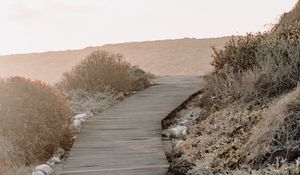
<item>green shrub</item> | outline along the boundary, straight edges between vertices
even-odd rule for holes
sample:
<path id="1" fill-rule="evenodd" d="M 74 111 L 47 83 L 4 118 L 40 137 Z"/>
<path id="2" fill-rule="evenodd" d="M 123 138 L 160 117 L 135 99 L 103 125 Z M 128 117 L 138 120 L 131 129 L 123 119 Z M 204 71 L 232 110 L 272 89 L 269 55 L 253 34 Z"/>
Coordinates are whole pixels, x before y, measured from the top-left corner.
<path id="1" fill-rule="evenodd" d="M 100 51 L 96 51 L 92 53 L 88 56 L 71 70 L 63 75 L 62 85 L 68 90 L 72 90 L 81 89 L 87 91 L 99 91 L 103 92 L 107 89 L 112 89 L 119 92 L 130 92 L 132 88 L 132 81 L 129 74 L 130 63 L 126 62 L 123 56 L 119 54 L 116 54 L 101 50 Z"/>
<path id="2" fill-rule="evenodd" d="M 16 146 L 18 150 L 20 150 L 25 159 L 24 163 L 28 165 L 38 163 L 49 159 L 57 148 L 62 147 L 67 150 L 72 146 L 72 131 L 71 127 L 72 119 L 72 112 L 69 106 L 69 103 L 65 95 L 48 85 L 39 81 L 33 81 L 29 79 L 18 77 L 13 77 L 0 81 L 0 121 L 1 119 L 0 128 L 0 134 L 9 140 L 10 143 Z"/>

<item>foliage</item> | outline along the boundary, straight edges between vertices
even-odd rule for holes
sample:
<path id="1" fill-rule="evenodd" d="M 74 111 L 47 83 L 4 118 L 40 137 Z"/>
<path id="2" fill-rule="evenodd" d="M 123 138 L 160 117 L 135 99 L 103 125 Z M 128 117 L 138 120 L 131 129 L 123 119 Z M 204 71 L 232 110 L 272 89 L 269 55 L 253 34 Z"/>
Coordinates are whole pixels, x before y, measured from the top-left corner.
<path id="1" fill-rule="evenodd" d="M 132 88 L 132 81 L 130 77 L 129 72 L 130 64 L 126 61 L 122 55 L 118 54 L 111 53 L 107 51 L 100 50 L 92 53 L 83 60 L 70 71 L 65 73 L 64 72 L 62 83 L 61 81 L 62 86 L 68 90 L 74 90 L 79 89 L 87 91 L 100 92 L 104 92 L 108 89 L 112 89 L 118 92 L 122 92 L 129 93 Z"/>
<path id="2" fill-rule="evenodd" d="M 0 126 L 0 134 L 9 140 L 9 142 L 17 147 L 25 157 L 24 163 L 28 164 L 32 164 L 49 159 L 58 147 L 62 147 L 67 150 L 71 147 L 72 141 L 72 131 L 71 127 L 72 112 L 70 108 L 69 103 L 65 95 L 48 85 L 39 81 L 32 81 L 32 80 L 20 77 L 13 77 L 0 81 L 0 106 L 1 104 L 0 113 L 1 113 L 0 118 L 1 121 Z"/>

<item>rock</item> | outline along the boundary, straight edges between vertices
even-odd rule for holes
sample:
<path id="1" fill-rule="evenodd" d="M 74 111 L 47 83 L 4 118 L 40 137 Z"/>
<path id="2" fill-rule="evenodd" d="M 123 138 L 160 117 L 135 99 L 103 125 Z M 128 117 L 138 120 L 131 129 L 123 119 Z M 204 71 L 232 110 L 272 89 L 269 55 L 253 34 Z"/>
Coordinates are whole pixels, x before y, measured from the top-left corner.
<path id="1" fill-rule="evenodd" d="M 81 113 L 83 114 L 78 114 L 74 117 L 76 121 L 77 120 L 86 121 L 87 117 L 87 113 Z"/>
<path id="2" fill-rule="evenodd" d="M 50 167 L 54 167 L 55 165 L 55 161 L 54 163 L 51 159 L 49 160 L 48 160 L 46 164 L 50 166 Z"/>
<path id="3" fill-rule="evenodd" d="M 82 113 L 78 114 L 74 117 L 75 120 L 73 121 L 73 125 L 76 129 L 78 131 L 80 130 L 81 124 L 81 123 L 86 121 L 88 119 L 93 117 L 94 115 L 93 113 L 89 111 L 89 112 Z"/>
<path id="4" fill-rule="evenodd" d="M 129 73 L 131 77 L 131 78 L 133 81 L 134 86 L 133 89 L 135 91 L 139 91 L 144 89 L 150 86 L 151 83 L 145 71 L 144 71 L 137 66 L 134 66 L 130 68 Z"/>
<path id="5" fill-rule="evenodd" d="M 50 175 L 54 173 L 54 171 L 50 166 L 46 164 L 42 164 L 42 165 L 37 166 L 32 174 L 33 175 Z M 44 174 L 41 174 L 42 173 Z"/>
<path id="6" fill-rule="evenodd" d="M 194 121 L 192 120 L 190 120 L 186 119 L 181 121 L 180 120 L 179 125 L 184 126 L 186 126 L 187 127 L 192 125 Z"/>
<path id="7" fill-rule="evenodd" d="M 43 172 L 38 170 L 39 171 L 34 171 L 33 170 L 32 175 L 47 175 Z"/>
<path id="8" fill-rule="evenodd" d="M 80 129 L 81 123 L 82 121 L 80 119 L 76 119 L 73 121 L 73 125 L 78 131 Z"/>
<path id="9" fill-rule="evenodd" d="M 185 126 L 177 126 L 175 127 L 170 129 L 171 132 L 170 137 L 175 138 L 179 138 L 185 135 L 188 128 Z"/>
<path id="10" fill-rule="evenodd" d="M 56 163 L 60 163 L 61 162 L 60 158 L 56 157 L 52 157 L 51 160 L 52 161 Z"/>
<path id="11" fill-rule="evenodd" d="M 61 147 L 57 149 L 53 155 L 53 157 L 58 157 L 60 159 L 65 155 L 66 151 L 62 148 Z"/>
<path id="12" fill-rule="evenodd" d="M 58 157 L 52 157 L 51 159 L 47 161 L 47 164 L 50 166 L 52 166 L 61 162 L 60 158 Z"/>
<path id="13" fill-rule="evenodd" d="M 174 138 L 180 138 L 186 135 L 187 133 L 187 131 L 188 127 L 184 126 L 182 126 L 178 125 L 178 126 L 171 128 L 163 130 L 161 134 L 163 137 Z"/>

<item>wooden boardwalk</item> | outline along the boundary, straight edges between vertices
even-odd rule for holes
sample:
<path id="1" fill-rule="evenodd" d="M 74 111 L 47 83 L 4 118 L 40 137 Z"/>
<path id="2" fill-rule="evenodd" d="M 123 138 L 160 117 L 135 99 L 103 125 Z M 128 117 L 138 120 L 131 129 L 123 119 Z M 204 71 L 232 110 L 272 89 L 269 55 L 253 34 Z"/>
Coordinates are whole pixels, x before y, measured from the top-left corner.
<path id="1" fill-rule="evenodd" d="M 156 85 L 137 93 L 85 123 L 80 133 L 68 158 L 63 164 L 61 169 L 57 174 L 64 175 L 165 175 L 169 166 L 162 147 L 161 136 L 161 121 L 170 113 L 184 102 L 191 95 L 199 90 L 201 81 L 200 77 L 191 76 L 186 77 L 163 77 L 155 80 Z"/>

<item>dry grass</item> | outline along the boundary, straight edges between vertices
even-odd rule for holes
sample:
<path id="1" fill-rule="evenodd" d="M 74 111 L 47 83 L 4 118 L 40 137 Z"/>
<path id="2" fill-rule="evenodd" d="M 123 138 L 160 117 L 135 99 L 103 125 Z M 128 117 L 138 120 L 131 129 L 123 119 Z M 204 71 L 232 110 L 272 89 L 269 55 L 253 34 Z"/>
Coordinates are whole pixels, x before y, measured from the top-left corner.
<path id="1" fill-rule="evenodd" d="M 189 171 L 192 175 L 205 173 L 236 174 L 299 174 L 300 140 L 299 120 L 300 114 L 300 90 L 298 86 L 300 82 L 300 29 L 299 2 L 293 11 L 283 16 L 281 21 L 270 32 L 255 34 L 250 34 L 244 37 L 234 38 L 226 44 L 222 50 L 214 50 L 213 60 L 214 72 L 206 76 L 207 83 L 198 101 L 200 106 L 208 111 L 208 115 L 201 121 L 189 129 L 189 135 L 182 145 L 180 152 L 174 154 L 177 156 L 172 165 L 176 170 L 180 170 L 179 174 L 185 174 Z M 282 96 L 286 96 L 279 100 Z"/>
<path id="2" fill-rule="evenodd" d="M 240 163 L 245 163 L 252 166 L 256 168 L 270 164 L 275 164 L 277 159 L 283 159 L 288 162 L 292 162 L 296 160 L 300 155 L 300 146 L 299 148 L 300 140 L 300 126 L 299 122 L 300 118 L 300 86 L 294 91 L 280 99 L 277 103 L 270 107 L 269 111 L 263 116 L 261 120 L 256 127 L 251 137 L 242 152 L 243 154 L 242 158 L 240 159 Z"/>
<path id="3" fill-rule="evenodd" d="M 119 54 L 115 54 L 107 51 L 100 50 L 94 52 L 88 56 L 77 65 L 69 72 L 64 73 L 61 85 L 68 90 L 72 90 L 81 89 L 86 91 L 101 92 L 111 89 L 117 92 L 122 92 L 129 93 L 132 88 L 132 81 L 129 73 L 130 63 L 126 62 L 123 56 Z"/>
<path id="4" fill-rule="evenodd" d="M 60 146 L 65 149 L 69 149 L 72 143 L 72 131 L 70 127 L 71 123 L 72 115 L 66 96 L 50 86 L 39 81 L 32 81 L 32 80 L 19 77 L 13 77 L 0 81 L 0 102 L 1 106 L 0 111 L 1 115 L 0 116 L 0 134 L 6 138 L 13 145 L 18 148 L 18 150 L 24 159 L 20 163 L 28 165 L 41 162 L 50 158 L 55 150 Z"/>
<path id="5" fill-rule="evenodd" d="M 281 18 L 279 23 L 275 26 L 275 30 L 278 30 L 276 29 L 283 27 L 281 26 L 286 26 L 291 24 L 297 21 L 299 21 L 300 17 L 300 2 L 298 1 L 296 5 L 294 7 L 291 12 L 283 14 Z"/>
<path id="6" fill-rule="evenodd" d="M 111 92 L 89 92 L 82 90 L 78 89 L 80 90 L 72 90 L 68 92 L 69 96 L 70 103 L 75 113 L 78 113 L 91 112 L 94 114 L 99 114 L 113 105 L 118 102 L 117 96 L 116 96 Z"/>
<path id="7" fill-rule="evenodd" d="M 257 100 L 255 101 L 267 102 L 273 98 L 290 91 L 295 88 L 300 80 L 300 43 L 298 38 L 300 37 L 300 21 L 289 26 L 286 26 L 276 30 L 277 32 L 254 35 L 247 35 L 244 39 L 240 38 L 234 39 L 227 43 L 225 48 L 222 50 L 215 50 L 214 56 L 214 61 L 212 64 L 215 68 L 215 72 L 205 77 L 208 82 L 206 89 L 206 99 L 204 100 L 208 107 L 212 107 L 212 112 L 225 107 L 233 102 L 239 100 L 246 101 Z"/>

